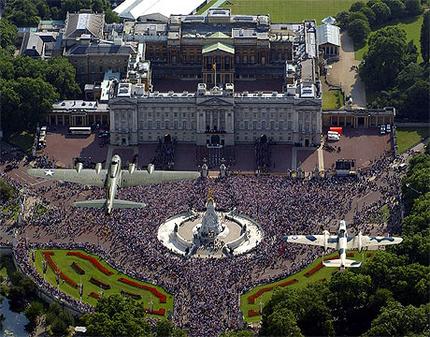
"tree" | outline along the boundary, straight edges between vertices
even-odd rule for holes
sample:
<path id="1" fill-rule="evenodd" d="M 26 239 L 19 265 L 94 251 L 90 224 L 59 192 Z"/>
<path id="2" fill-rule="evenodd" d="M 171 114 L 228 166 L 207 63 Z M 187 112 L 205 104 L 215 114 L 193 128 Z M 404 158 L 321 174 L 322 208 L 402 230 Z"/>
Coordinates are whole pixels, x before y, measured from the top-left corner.
<path id="1" fill-rule="evenodd" d="M 405 7 L 406 11 L 409 16 L 416 16 L 422 13 L 423 9 L 421 5 L 420 0 L 405 0 Z"/>
<path id="2" fill-rule="evenodd" d="M 418 64 L 414 63 L 409 63 L 400 71 L 396 79 L 396 85 L 400 90 L 405 91 L 415 83 L 417 79 L 421 77 L 423 69 Z"/>
<path id="3" fill-rule="evenodd" d="M 365 6 L 366 8 L 366 4 L 365 3 L 361 1 L 356 1 L 358 2 L 355 2 L 351 5 L 350 10 L 352 12 L 356 12 L 361 11 Z"/>
<path id="4" fill-rule="evenodd" d="M 173 323 L 165 319 L 163 319 L 158 321 L 155 328 L 156 332 L 156 337 L 185 337 L 187 336 L 185 332 L 183 330 L 179 329 L 172 324 Z"/>
<path id="5" fill-rule="evenodd" d="M 29 306 L 25 309 L 25 314 L 27 318 L 30 322 L 31 324 L 35 325 L 37 318 L 38 317 L 43 313 L 44 309 L 44 307 L 42 303 L 38 301 L 32 301 Z"/>
<path id="6" fill-rule="evenodd" d="M 423 59 L 425 63 L 429 63 L 430 61 L 430 50 L 429 52 L 430 46 L 430 12 L 428 11 L 424 14 L 423 21 L 421 28 L 420 38 L 421 52 Z"/>
<path id="7" fill-rule="evenodd" d="M 389 305 L 383 308 L 381 312 L 372 322 L 371 327 L 364 335 L 364 337 L 391 336 L 424 336 L 429 334 L 430 332 L 428 324 L 428 318 L 430 314 L 430 304 L 423 305 L 419 307 L 410 306 L 404 307 L 399 303 L 394 301 L 389 303 Z"/>
<path id="8" fill-rule="evenodd" d="M 418 263 L 424 265 L 430 265 L 430 234 L 427 230 L 424 234 L 417 234 L 410 236 L 406 235 L 401 245 L 395 245 L 391 250 L 396 254 L 405 256 L 408 260 L 408 263 Z"/>
<path id="9" fill-rule="evenodd" d="M 5 17 L 14 24 L 19 27 L 34 27 L 38 25 L 39 19 L 38 15 L 38 11 L 34 3 L 30 0 L 12 0 L 7 2 L 5 10 Z"/>
<path id="10" fill-rule="evenodd" d="M 370 26 L 373 27 L 376 25 L 376 16 L 372 9 L 370 7 L 366 6 L 360 10 L 360 14 L 361 13 L 365 15 Z"/>
<path id="11" fill-rule="evenodd" d="M 49 60 L 46 68 L 45 77 L 46 81 L 54 86 L 59 94 L 61 99 L 70 99 L 74 98 L 79 95 L 81 91 L 75 79 L 76 75 L 76 71 L 72 64 L 64 57 L 56 57 Z"/>
<path id="12" fill-rule="evenodd" d="M 391 17 L 394 18 L 399 18 L 403 16 L 404 14 L 405 8 L 405 4 L 400 0 L 382 0 L 389 8 L 391 13 Z"/>
<path id="13" fill-rule="evenodd" d="M 328 299 L 328 304 L 332 311 L 335 318 L 335 327 L 336 335 L 351 335 L 355 336 L 360 334 L 367 330 L 366 322 L 370 322 L 369 313 L 367 309 L 368 305 L 369 297 L 372 285 L 371 282 L 371 277 L 367 275 L 355 274 L 349 271 L 335 273 L 332 277 L 329 283 L 330 293 Z"/>
<path id="14" fill-rule="evenodd" d="M 418 80 L 415 84 L 406 91 L 406 98 L 403 105 L 401 109 L 403 115 L 407 115 L 410 119 L 425 122 L 429 121 L 429 112 L 428 108 L 430 103 L 429 95 L 430 89 L 430 85 L 427 81 L 423 80 Z"/>
<path id="15" fill-rule="evenodd" d="M 346 11 L 342 11 L 338 13 L 335 18 L 336 18 L 336 24 L 343 30 L 345 30 L 346 29 L 349 22 L 349 17 L 350 13 Z"/>
<path id="16" fill-rule="evenodd" d="M 348 32 L 351 37 L 353 40 L 355 45 L 358 46 L 362 46 L 364 43 L 370 31 L 369 23 L 366 21 L 360 19 L 356 19 L 349 23 L 348 28 Z"/>
<path id="17" fill-rule="evenodd" d="M 377 22 L 377 24 L 381 25 L 383 24 L 390 19 L 391 15 L 391 13 L 390 9 L 385 3 L 381 2 L 376 2 L 370 7 L 373 11 L 375 14 Z"/>
<path id="18" fill-rule="evenodd" d="M 282 337 L 286 336 L 291 337 L 299 337 L 303 336 L 297 324 L 294 313 L 290 310 L 286 308 L 282 308 L 275 311 L 269 315 L 266 319 L 266 324 L 262 328 L 260 332 L 260 336 L 276 336 Z"/>
<path id="19" fill-rule="evenodd" d="M 361 64 L 360 69 L 360 75 L 366 84 L 370 89 L 383 90 L 388 88 L 394 85 L 396 77 L 404 65 L 407 54 L 406 35 L 404 30 L 396 26 L 388 26 L 370 34 L 368 41 L 369 50 Z"/>
<path id="20" fill-rule="evenodd" d="M 270 300 L 263 310 L 263 321 L 261 334 L 264 335 L 268 333 L 269 316 L 284 309 L 287 309 L 293 312 L 298 326 L 304 335 L 319 335 L 334 336 L 333 318 L 331 311 L 327 304 L 327 300 L 329 295 L 329 290 L 325 284 L 321 283 L 307 285 L 307 287 L 299 290 L 280 288 L 276 289 Z"/>
<path id="21" fill-rule="evenodd" d="M 17 36 L 17 30 L 16 26 L 11 23 L 6 19 L 0 19 L 0 47 L 7 50 L 8 52 L 12 54 L 13 53 L 15 48 L 14 47 Z"/>

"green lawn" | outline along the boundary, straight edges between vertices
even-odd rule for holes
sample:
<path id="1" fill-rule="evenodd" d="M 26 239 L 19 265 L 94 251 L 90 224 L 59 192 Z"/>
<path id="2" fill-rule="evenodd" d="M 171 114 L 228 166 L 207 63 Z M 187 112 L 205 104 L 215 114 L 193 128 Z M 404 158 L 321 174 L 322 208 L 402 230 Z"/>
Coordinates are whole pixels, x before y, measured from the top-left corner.
<path id="1" fill-rule="evenodd" d="M 119 272 L 102 260 L 95 256 L 104 266 L 115 274 L 108 276 L 94 267 L 90 262 L 75 256 L 67 256 L 66 253 L 71 250 L 61 250 L 55 249 L 50 251 L 54 252 L 53 259 L 61 271 L 77 283 L 83 282 L 84 288 L 82 301 L 93 306 L 97 304 L 97 300 L 88 296 L 89 293 L 94 292 L 107 296 L 115 294 L 120 294 L 122 290 L 126 292 L 139 295 L 142 297 L 139 301 L 143 301 L 145 308 L 156 310 L 164 307 L 167 316 L 169 310 L 173 315 L 173 297 L 162 288 L 151 284 L 139 281 L 140 284 L 146 285 L 157 288 L 159 291 L 167 296 L 167 303 L 159 303 L 159 299 L 149 291 L 131 286 L 118 281 L 118 278 L 123 277 L 136 281 L 132 278 Z M 59 289 L 74 298 L 79 299 L 79 291 L 61 280 Z M 35 262 L 37 271 L 43 276 L 42 269 L 43 250 L 35 250 Z M 56 287 L 56 276 L 49 266 L 44 278 L 52 285 Z M 111 289 L 102 291 L 99 287 L 89 282 L 92 277 L 110 285 Z M 73 262 L 77 263 L 86 273 L 81 276 L 70 266 Z M 84 251 L 76 250 L 72 250 L 82 252 L 88 255 L 94 256 Z"/>
<path id="2" fill-rule="evenodd" d="M 424 139 L 430 136 L 430 132 L 428 128 L 400 128 L 400 127 L 396 129 L 397 140 L 398 152 L 399 154 L 403 153 Z"/>
<path id="3" fill-rule="evenodd" d="M 34 134 L 29 133 L 25 131 L 21 131 L 23 132 L 13 134 L 9 136 L 8 141 L 11 144 L 15 145 L 19 147 L 24 151 L 26 152 L 30 152 L 32 148 L 34 140 Z"/>
<path id="4" fill-rule="evenodd" d="M 323 92 L 323 96 L 322 109 L 325 110 L 332 110 L 339 109 L 342 105 L 343 107 L 343 102 L 344 98 L 342 92 L 339 90 L 326 90 Z"/>
<path id="5" fill-rule="evenodd" d="M 254 294 L 259 290 L 266 287 L 271 286 L 275 287 L 279 284 L 290 280 L 297 279 L 299 282 L 288 286 L 289 287 L 298 289 L 306 286 L 311 282 L 315 282 L 329 280 L 332 274 L 338 270 L 338 268 L 330 268 L 324 267 L 309 277 L 304 276 L 305 273 L 319 264 L 322 258 L 319 258 L 301 271 L 286 278 L 273 283 L 265 284 L 260 285 L 241 295 L 240 300 L 240 306 L 244 319 L 248 323 L 257 323 L 261 320 L 261 316 L 248 317 L 248 310 L 260 311 L 260 307 L 264 307 L 271 298 L 273 291 L 266 292 L 256 299 L 254 304 L 248 304 L 248 296 Z M 360 253 L 358 252 L 353 252 L 355 256 L 347 258 L 362 261 L 366 259 L 367 252 Z M 337 252 L 333 254 L 329 255 L 329 257 L 337 256 Z"/>
<path id="6" fill-rule="evenodd" d="M 280 22 L 284 23 L 291 22 L 300 22 L 306 19 L 315 19 L 319 25 L 321 20 L 322 19 L 328 16 L 335 16 L 338 12 L 349 9 L 352 3 L 353 3 L 357 0 L 229 0 L 222 7 L 231 8 L 233 14 L 261 14 L 263 15 L 270 14 L 272 22 Z"/>
<path id="7" fill-rule="evenodd" d="M 404 20 L 400 22 L 394 22 L 388 25 L 396 25 L 405 30 L 407 34 L 407 41 L 413 40 L 415 45 L 418 49 L 419 56 L 418 57 L 418 63 L 422 62 L 422 56 L 420 50 L 421 50 L 420 45 L 420 33 L 421 27 L 423 20 L 423 15 L 417 17 Z M 355 60 L 362 60 L 364 55 L 368 50 L 367 42 L 363 47 L 355 51 Z"/>

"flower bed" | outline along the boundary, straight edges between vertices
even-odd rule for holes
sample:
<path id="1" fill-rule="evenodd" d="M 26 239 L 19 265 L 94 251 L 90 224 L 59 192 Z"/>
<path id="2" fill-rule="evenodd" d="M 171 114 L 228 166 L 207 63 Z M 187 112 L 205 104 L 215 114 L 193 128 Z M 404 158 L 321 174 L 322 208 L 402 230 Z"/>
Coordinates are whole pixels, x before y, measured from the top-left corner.
<path id="1" fill-rule="evenodd" d="M 292 279 L 292 280 L 285 281 L 281 283 L 274 286 L 269 286 L 258 290 L 255 294 L 248 296 L 248 304 L 255 304 L 255 300 L 266 292 L 272 291 L 274 287 L 281 286 L 279 287 L 283 287 L 291 285 L 300 282 L 296 279 Z"/>
<path id="2" fill-rule="evenodd" d="M 53 260 L 52 257 L 54 254 L 54 252 L 48 251 L 42 253 L 44 258 L 49 266 L 54 272 L 56 274 L 68 284 L 74 288 L 77 288 L 78 286 L 76 282 L 62 272 Z"/>
<path id="3" fill-rule="evenodd" d="M 124 296 L 126 296 L 136 300 L 140 300 L 141 299 L 141 295 L 128 292 L 121 290 L 121 294 Z"/>
<path id="4" fill-rule="evenodd" d="M 72 269 L 78 274 L 80 275 L 84 275 L 85 273 L 85 271 L 75 262 L 74 261 L 71 265 Z"/>
<path id="5" fill-rule="evenodd" d="M 165 309 L 163 308 L 161 308 L 157 310 L 147 310 L 147 313 L 150 314 L 154 315 L 163 316 L 165 315 Z"/>
<path id="6" fill-rule="evenodd" d="M 88 296 L 93 298 L 97 300 L 99 300 L 101 296 L 96 292 L 90 292 Z"/>
<path id="7" fill-rule="evenodd" d="M 72 252 L 67 252 L 67 254 L 65 255 L 78 257 L 80 258 L 88 261 L 96 268 L 101 272 L 108 276 L 115 274 L 103 265 L 94 257 L 88 255 L 81 252 L 71 251 Z"/>
<path id="8" fill-rule="evenodd" d="M 316 266 L 311 269 L 304 274 L 305 277 L 309 277 L 316 273 L 317 272 L 325 266 L 320 262 L 316 265 Z"/>
<path id="9" fill-rule="evenodd" d="M 283 287 L 291 285 L 300 282 L 296 279 L 291 279 L 293 280 L 290 280 L 283 282 L 277 285 Z"/>
<path id="10" fill-rule="evenodd" d="M 90 283 L 91 283 L 105 290 L 107 290 L 111 288 L 111 286 L 110 285 L 103 282 L 92 277 L 91 276 Z"/>
<path id="11" fill-rule="evenodd" d="M 138 282 L 121 277 L 117 280 L 121 282 L 129 285 L 135 287 L 149 291 L 155 296 L 159 299 L 160 303 L 166 303 L 166 299 L 167 301 L 166 295 L 165 295 L 160 292 L 154 287 L 153 287 L 138 283 Z"/>
<path id="12" fill-rule="evenodd" d="M 248 310 L 248 317 L 251 317 L 249 318 L 253 317 L 260 316 L 260 313 L 259 312 L 252 309 Z"/>

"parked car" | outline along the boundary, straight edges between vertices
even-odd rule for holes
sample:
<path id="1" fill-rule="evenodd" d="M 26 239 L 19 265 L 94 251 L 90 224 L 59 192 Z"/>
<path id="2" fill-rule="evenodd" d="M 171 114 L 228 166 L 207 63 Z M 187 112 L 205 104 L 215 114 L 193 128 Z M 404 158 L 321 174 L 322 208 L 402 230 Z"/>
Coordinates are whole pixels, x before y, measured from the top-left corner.
<path id="1" fill-rule="evenodd" d="M 388 124 L 386 126 L 386 131 L 387 133 L 391 133 L 391 126 L 392 125 Z"/>
<path id="2" fill-rule="evenodd" d="M 384 135 L 386 133 L 386 129 L 385 125 L 380 125 L 380 135 Z"/>

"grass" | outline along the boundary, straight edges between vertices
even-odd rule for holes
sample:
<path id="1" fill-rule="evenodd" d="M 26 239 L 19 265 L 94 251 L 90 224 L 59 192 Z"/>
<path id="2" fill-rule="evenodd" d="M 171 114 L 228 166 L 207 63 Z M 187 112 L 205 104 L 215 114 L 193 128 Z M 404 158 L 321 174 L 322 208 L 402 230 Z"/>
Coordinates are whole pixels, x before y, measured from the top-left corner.
<path id="1" fill-rule="evenodd" d="M 211 8 L 217 1 L 218 0 L 212 0 L 204 6 L 199 10 L 198 10 L 197 14 L 199 14 L 199 15 L 203 13 L 207 10 Z"/>
<path id="2" fill-rule="evenodd" d="M 339 90 L 327 90 L 323 92 L 323 96 L 322 109 L 325 110 L 332 110 L 339 109 L 342 105 L 343 107 L 344 98 L 343 93 Z"/>
<path id="3" fill-rule="evenodd" d="M 28 153 L 31 152 L 34 140 L 34 134 L 30 133 L 26 131 L 23 131 L 19 133 L 15 133 L 9 136 L 8 141 L 10 143 L 20 148 L 24 151 Z"/>
<path id="4" fill-rule="evenodd" d="M 35 207 L 34 214 L 35 212 L 36 217 L 39 217 L 45 214 L 48 210 L 44 205 L 39 203 Z"/>
<path id="5" fill-rule="evenodd" d="M 400 154 L 405 152 L 426 138 L 430 136 L 430 132 L 428 128 L 422 127 L 424 128 L 404 128 L 398 127 L 396 130 L 398 153 Z"/>
<path id="6" fill-rule="evenodd" d="M 306 19 L 315 19 L 319 25 L 322 19 L 328 16 L 335 16 L 338 12 L 349 9 L 352 3 L 353 3 L 357 0 L 229 0 L 221 7 L 231 8 L 233 14 L 259 14 L 263 15 L 270 14 L 272 22 L 280 22 L 284 23 L 291 22 L 300 22 Z"/>
<path id="7" fill-rule="evenodd" d="M 407 43 L 412 39 L 414 43 L 418 50 L 418 63 L 422 62 L 422 59 L 420 43 L 420 35 L 421 27 L 423 20 L 423 15 L 412 18 L 408 18 L 403 20 L 390 23 L 385 26 L 392 26 L 396 25 L 406 31 L 407 37 Z M 367 43 L 362 47 L 355 51 L 355 60 L 363 60 L 364 54 L 368 52 L 368 47 Z"/>
<path id="8" fill-rule="evenodd" d="M 145 308 L 156 310 L 163 308 L 166 310 L 166 316 L 170 311 L 173 315 L 173 297 L 162 288 L 145 282 L 138 281 L 141 284 L 148 285 L 156 288 L 167 296 L 167 303 L 159 303 L 159 299 L 150 292 L 146 290 L 133 287 L 118 281 L 118 278 L 123 277 L 137 281 L 132 278 L 115 270 L 108 264 L 99 258 L 84 251 L 81 252 L 95 257 L 114 274 L 110 276 L 104 274 L 93 266 L 90 262 L 78 257 L 65 255 L 69 250 L 53 249 L 54 255 L 52 258 L 62 272 L 79 284 L 82 282 L 83 286 L 83 294 L 82 301 L 93 306 L 97 305 L 97 300 L 88 296 L 90 292 L 95 292 L 107 296 L 115 294 L 121 294 L 121 290 L 130 293 L 136 294 L 142 297 L 139 301 L 143 301 Z M 72 287 L 64 282 L 60 281 L 59 289 L 63 292 L 74 298 L 79 299 L 79 290 Z M 43 250 L 35 250 L 35 264 L 38 272 L 43 276 L 42 268 Z M 56 276 L 49 266 L 44 277 L 52 286 L 56 287 Z M 101 288 L 89 282 L 92 277 L 110 285 L 111 289 L 105 290 L 101 293 Z M 77 263 L 86 273 L 81 276 L 70 266 L 73 262 Z M 153 316 L 158 318 L 161 316 Z"/>
<path id="9" fill-rule="evenodd" d="M 266 292 L 255 300 L 255 304 L 248 304 L 248 296 L 253 294 L 262 288 L 269 286 L 273 286 L 275 287 L 279 284 L 286 281 L 297 279 L 299 282 L 288 286 L 289 288 L 298 289 L 306 287 L 309 283 L 319 282 L 317 281 L 323 282 L 330 279 L 333 273 L 339 269 L 337 268 L 330 268 L 324 267 L 308 278 L 304 274 L 318 264 L 319 264 L 322 258 L 318 258 L 301 271 L 286 278 L 272 283 L 260 285 L 241 295 L 240 300 L 240 309 L 242 312 L 244 319 L 247 323 L 257 323 L 261 321 L 261 316 L 248 317 L 248 310 L 260 311 L 260 306 L 263 307 L 268 303 L 274 290 Z M 362 253 L 354 252 L 354 257 L 348 257 L 348 259 L 355 259 L 361 261 L 365 259 L 366 252 Z M 329 257 L 337 256 L 337 252 L 333 254 L 329 255 Z"/>

